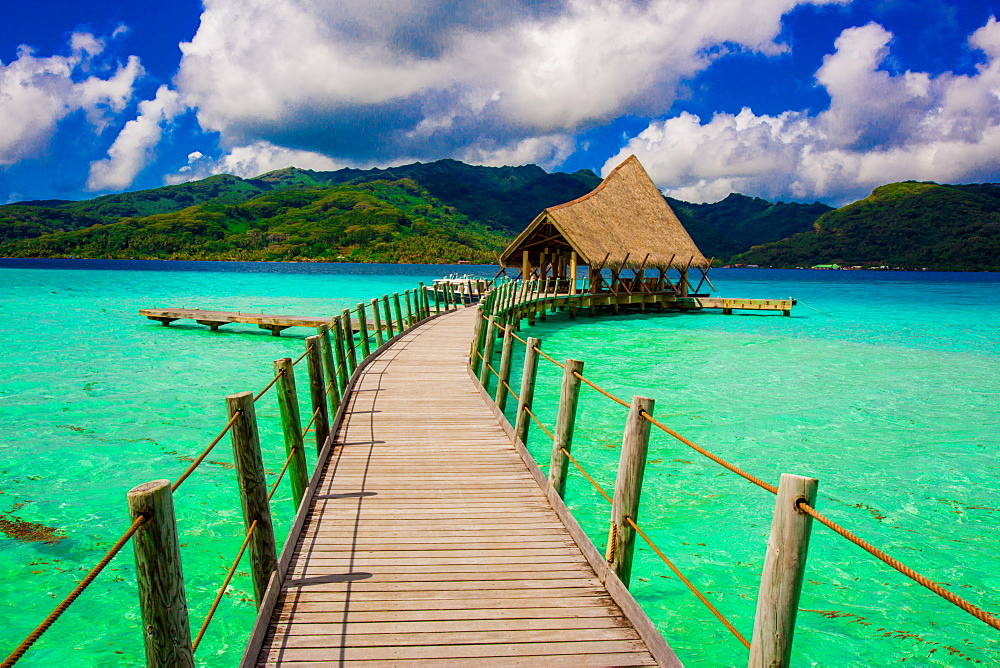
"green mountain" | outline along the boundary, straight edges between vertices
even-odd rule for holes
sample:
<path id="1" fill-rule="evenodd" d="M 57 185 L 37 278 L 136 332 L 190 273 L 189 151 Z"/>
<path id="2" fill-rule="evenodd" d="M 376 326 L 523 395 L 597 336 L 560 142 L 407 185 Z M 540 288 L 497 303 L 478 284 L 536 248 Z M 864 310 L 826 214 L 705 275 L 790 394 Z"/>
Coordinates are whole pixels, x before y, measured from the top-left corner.
<path id="1" fill-rule="evenodd" d="M 462 258 L 493 262 L 493 251 L 499 249 L 543 208 L 579 197 L 601 182 L 590 170 L 550 174 L 535 165 L 496 168 L 467 165 L 452 159 L 429 163 L 417 163 L 387 169 L 319 171 L 286 168 L 250 180 L 223 174 L 190 183 L 106 196 L 79 202 L 54 200 L 21 202 L 0 207 L 0 253 L 11 256 L 41 256 L 272 259 L 342 259 L 354 261 L 454 261 Z M 336 190 L 343 197 L 365 197 L 354 203 L 358 209 L 352 224 L 344 225 L 342 212 L 323 219 L 324 211 L 311 210 L 298 195 L 277 196 L 281 193 L 309 193 L 303 198 L 316 201 L 331 197 Z M 250 234 L 248 227 L 278 235 L 267 245 L 242 235 Z M 384 213 L 395 209 L 402 213 L 392 229 L 385 228 Z M 329 244 L 322 248 L 308 240 L 319 234 Z M 296 224 L 306 225 L 300 232 L 289 228 Z M 303 206 L 276 204 L 288 200 Z M 363 233 L 355 227 L 372 228 Z"/>
<path id="2" fill-rule="evenodd" d="M 886 266 L 910 269 L 926 268 L 933 270 L 1000 270 L 1000 184 L 942 185 L 930 182 L 907 181 L 878 187 L 866 198 L 825 214 L 816 221 L 812 230 L 793 235 L 787 239 L 754 247 L 731 261 L 764 266 L 789 267 L 836 263 L 845 266 Z"/>
<path id="3" fill-rule="evenodd" d="M 830 206 L 817 202 L 810 204 L 779 201 L 775 203 L 766 200 L 734 193 L 716 203 L 694 204 L 667 197 L 669 203 L 704 255 L 721 259 L 728 258 L 755 245 L 781 240 L 794 234 L 812 229 L 813 223 L 822 215 L 833 210 Z"/>
<path id="4" fill-rule="evenodd" d="M 507 239 L 436 199 L 410 179 L 331 187 L 276 190 L 233 205 L 220 198 L 170 213 L 125 218 L 118 221 L 0 244 L 0 255 L 15 257 L 86 257 L 90 258 L 278 261 L 310 260 L 325 261 L 454 263 L 460 260 L 489 263 L 494 261 L 493 252 L 502 248 Z"/>

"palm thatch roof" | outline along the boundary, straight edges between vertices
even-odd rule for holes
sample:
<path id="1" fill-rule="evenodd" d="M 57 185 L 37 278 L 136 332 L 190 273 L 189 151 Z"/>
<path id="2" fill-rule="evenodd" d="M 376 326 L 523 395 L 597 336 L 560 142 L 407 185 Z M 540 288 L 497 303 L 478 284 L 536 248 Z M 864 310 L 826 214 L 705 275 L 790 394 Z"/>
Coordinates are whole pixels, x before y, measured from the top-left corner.
<path id="1" fill-rule="evenodd" d="M 543 210 L 525 230 L 501 254 L 502 266 L 520 267 L 523 251 L 528 250 L 532 265 L 544 249 L 555 253 L 576 251 L 580 264 L 616 269 L 662 268 L 709 267 L 709 262 L 699 250 L 673 211 L 636 157 L 632 155 L 614 169 L 596 189 L 578 199 Z"/>

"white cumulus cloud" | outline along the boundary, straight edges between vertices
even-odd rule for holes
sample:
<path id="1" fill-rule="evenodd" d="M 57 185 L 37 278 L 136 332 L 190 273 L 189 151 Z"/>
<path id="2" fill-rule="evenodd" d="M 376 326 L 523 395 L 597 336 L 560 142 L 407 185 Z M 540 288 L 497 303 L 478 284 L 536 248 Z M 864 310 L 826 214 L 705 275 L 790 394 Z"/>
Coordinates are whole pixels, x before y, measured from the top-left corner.
<path id="1" fill-rule="evenodd" d="M 198 151 L 188 154 L 188 164 L 181 168 L 178 173 L 167 177 L 168 184 L 175 184 L 203 178 L 216 174 L 230 174 L 244 178 L 252 178 L 268 172 L 288 167 L 296 167 L 321 171 L 335 170 L 349 165 L 335 161 L 323 155 L 313 152 L 289 149 L 264 142 L 257 142 L 250 145 L 236 147 L 221 157 L 214 160 Z"/>
<path id="2" fill-rule="evenodd" d="M 442 0 L 205 0 L 200 26 L 190 43 L 185 42 L 176 84 L 206 130 L 219 131 L 224 146 L 248 146 L 258 142 L 321 153 L 354 162 L 394 162 L 404 156 L 417 159 L 464 155 L 485 162 L 551 159 L 565 150 L 564 136 L 623 114 L 650 114 L 670 106 L 682 81 L 707 67 L 717 55 L 733 48 L 777 54 L 782 15 L 805 0 L 479 0 L 475 3 Z M 810 4 L 847 1 L 815 0 Z"/>
<path id="3" fill-rule="evenodd" d="M 70 40 L 70 56 L 37 57 L 29 47 L 19 47 L 16 59 L 7 64 L 0 61 L 0 166 L 11 165 L 45 150 L 59 122 L 72 113 L 83 110 L 98 130 L 102 130 L 111 114 L 121 112 L 131 99 L 136 80 L 144 74 L 139 59 L 133 56 L 108 76 L 91 72 L 91 60 L 105 49 L 102 41 L 87 33 L 74 33 Z"/>
<path id="4" fill-rule="evenodd" d="M 131 185 L 137 175 L 149 161 L 156 146 L 161 138 L 164 124 L 168 123 L 184 109 L 178 94 L 166 86 L 161 86 L 152 100 L 141 101 L 136 118 L 127 122 L 108 151 L 108 157 L 91 163 L 86 189 L 95 191 L 108 190 L 121 190 Z"/>
<path id="5" fill-rule="evenodd" d="M 866 195 L 873 187 L 897 180 L 973 181 L 992 178 L 1000 164 L 1000 22 L 992 18 L 971 36 L 969 43 L 987 56 L 974 75 L 940 74 L 907 71 L 896 75 L 880 67 L 888 56 L 892 34 L 876 23 L 845 30 L 835 42 L 836 51 L 826 57 L 815 78 L 831 96 L 830 108 L 813 116 L 801 111 L 789 111 L 775 116 L 757 115 L 747 108 L 738 114 L 717 114 L 705 122 L 688 113 L 652 123 L 604 165 L 605 173 L 633 152 L 668 195 L 692 201 L 717 201 L 733 191 L 768 197 L 821 198 L 840 203 Z"/>

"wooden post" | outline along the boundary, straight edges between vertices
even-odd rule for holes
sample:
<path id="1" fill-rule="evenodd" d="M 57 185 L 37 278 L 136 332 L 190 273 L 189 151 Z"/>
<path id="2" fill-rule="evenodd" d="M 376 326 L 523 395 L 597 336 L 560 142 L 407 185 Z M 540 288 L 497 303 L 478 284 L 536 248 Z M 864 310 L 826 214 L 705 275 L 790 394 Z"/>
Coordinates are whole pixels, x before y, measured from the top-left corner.
<path id="1" fill-rule="evenodd" d="M 486 329 L 484 338 L 482 366 L 480 370 L 479 377 L 480 382 L 484 389 L 488 391 L 491 372 L 490 369 L 496 337 L 494 335 L 496 315 L 490 315 L 485 325 Z"/>
<path id="2" fill-rule="evenodd" d="M 439 315 L 441 311 L 440 306 L 440 294 L 439 290 L 436 285 L 432 287 L 434 298 L 434 314 Z"/>
<path id="3" fill-rule="evenodd" d="M 310 391 L 312 407 L 311 420 L 313 415 L 317 415 L 313 425 L 316 438 L 317 453 L 321 450 L 326 441 L 329 434 L 329 415 L 327 410 L 325 384 L 318 336 L 306 337 L 308 353 L 306 357 L 310 386 Z"/>
<path id="4" fill-rule="evenodd" d="M 347 359 L 344 344 L 344 333 L 343 328 L 340 323 L 340 319 L 334 320 L 334 350 L 336 357 L 337 368 L 335 370 L 334 378 L 339 387 L 341 398 L 346 391 L 347 380 L 350 373 L 347 367 Z"/>
<path id="5" fill-rule="evenodd" d="M 380 314 L 379 313 L 379 306 L 377 298 L 372 298 L 371 305 L 375 332 L 376 344 L 379 349 L 385 344 L 385 338 L 383 332 Z"/>
<path id="6" fill-rule="evenodd" d="M 348 375 L 352 375 L 358 363 L 356 354 L 353 327 L 350 309 L 343 309 L 341 321 L 343 325 L 346 354 L 348 368 L 347 366 Z"/>
<path id="7" fill-rule="evenodd" d="M 634 395 L 626 422 L 613 499 L 612 520 L 606 553 L 606 561 L 625 586 L 629 586 L 635 538 L 635 531 L 626 521 L 626 516 L 638 524 L 638 510 L 650 430 L 650 423 L 641 416 L 641 412 L 652 413 L 655 400 Z"/>
<path id="8" fill-rule="evenodd" d="M 537 372 L 538 353 L 536 349 L 541 347 L 541 339 L 533 337 L 528 337 L 526 346 L 519 400 L 515 424 L 515 441 L 519 440 L 526 446 L 531 418 L 526 409 L 531 410 L 535 383 Z"/>
<path id="9" fill-rule="evenodd" d="M 400 333 L 402 333 L 407 327 L 403 319 L 400 302 L 399 293 L 393 293 L 393 302 L 397 325 Z"/>
<path id="10" fill-rule="evenodd" d="M 563 449 L 567 452 L 571 450 L 581 381 L 576 374 L 582 375 L 584 365 L 582 361 L 566 359 L 562 381 L 555 433 L 549 467 L 549 480 L 550 484 L 560 497 L 564 496 L 569 460 Z"/>
<path id="11" fill-rule="evenodd" d="M 474 373 L 478 376 L 481 367 L 478 353 L 481 349 L 482 331 L 484 319 L 481 309 L 477 309 L 475 319 L 473 335 L 470 352 L 470 365 Z"/>
<path id="12" fill-rule="evenodd" d="M 420 319 L 422 320 L 430 317 L 430 309 L 429 300 L 426 287 L 422 282 L 418 282 L 419 288 L 418 293 L 419 297 L 418 301 L 419 305 L 418 309 L 420 313 Z"/>
<path id="13" fill-rule="evenodd" d="M 317 328 L 325 373 L 327 380 L 328 395 L 330 406 L 330 414 L 334 415 L 339 408 L 341 396 L 341 392 L 338 383 L 329 331 L 329 327 L 325 324 L 319 324 Z"/>
<path id="14" fill-rule="evenodd" d="M 514 341 L 513 330 L 513 325 L 508 323 L 505 327 L 501 353 L 501 359 L 499 369 L 499 375 L 495 397 L 496 404 L 502 413 L 505 409 L 509 392 L 507 386 L 509 385 L 513 356 L 513 345 Z"/>
<path id="15" fill-rule="evenodd" d="M 358 316 L 358 324 L 360 336 L 361 358 L 366 359 L 370 354 L 369 330 L 368 329 L 364 303 L 359 303 L 356 308 Z"/>
<path id="16" fill-rule="evenodd" d="M 574 296 L 577 292 L 577 255 L 576 251 L 572 251 L 570 256 L 569 271 L 570 290 L 569 294 Z"/>
<path id="17" fill-rule="evenodd" d="M 292 489 L 293 505 L 297 510 L 308 484 L 307 466 L 304 452 L 301 419 L 291 357 L 274 361 L 274 369 L 278 377 L 276 388 L 285 445 L 286 458 L 291 456 L 288 469 Z"/>
<path id="18" fill-rule="evenodd" d="M 249 543 L 251 574 L 257 606 L 261 604 L 269 579 L 277 564 L 276 548 L 261 451 L 252 392 L 242 392 L 225 397 L 230 419 L 238 412 L 243 413 L 230 430 L 245 527 L 247 532 L 255 520 L 257 525 Z"/>
<path id="19" fill-rule="evenodd" d="M 384 295 L 382 298 L 383 309 L 387 334 L 387 338 L 391 339 L 394 337 L 395 333 L 388 295 Z"/>
<path id="20" fill-rule="evenodd" d="M 408 289 L 404 291 L 406 310 L 406 322 L 408 328 L 414 326 L 414 315 L 415 311 L 411 308 L 411 291 Z"/>
<path id="21" fill-rule="evenodd" d="M 814 507 L 819 480 L 790 474 L 781 474 L 759 591 L 748 667 L 789 667 L 793 635 L 804 573 L 812 522 L 812 518 L 799 510 L 797 504 L 802 500 Z"/>
<path id="22" fill-rule="evenodd" d="M 190 667 L 194 666 L 191 636 L 170 480 L 157 480 L 139 485 L 128 492 L 127 501 L 130 517 L 133 521 L 140 515 L 146 516 L 146 521 L 135 533 L 132 539 L 134 551 L 147 666 L 153 668 Z"/>

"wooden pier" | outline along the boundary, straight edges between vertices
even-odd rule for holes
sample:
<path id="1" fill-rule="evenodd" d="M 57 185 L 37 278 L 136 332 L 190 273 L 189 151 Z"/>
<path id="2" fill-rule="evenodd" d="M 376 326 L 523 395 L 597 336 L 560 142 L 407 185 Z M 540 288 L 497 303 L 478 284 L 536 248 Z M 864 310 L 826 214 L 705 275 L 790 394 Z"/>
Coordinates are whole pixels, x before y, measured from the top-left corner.
<path id="1" fill-rule="evenodd" d="M 326 317 L 287 315 L 274 315 L 212 310 L 167 308 L 165 309 L 140 309 L 139 314 L 166 326 L 177 320 L 188 319 L 210 327 L 212 331 L 217 331 L 221 326 L 234 323 L 255 324 L 262 329 L 268 330 L 275 336 L 279 336 L 280 332 L 291 327 L 304 327 L 314 329 L 320 325 L 331 326 L 332 318 Z M 360 324 L 355 319 L 352 323 L 353 331 L 360 332 Z M 367 329 L 372 330 L 375 326 L 368 322 Z"/>
<path id="2" fill-rule="evenodd" d="M 608 572 L 602 558 L 558 497 L 542 492 L 538 467 L 514 444 L 468 372 L 469 335 L 479 309 L 453 310 L 404 334 L 358 371 L 324 466 L 300 511 L 242 663 L 246 666 L 289 664 L 475 665 L 681 665 L 628 591 Z"/>

